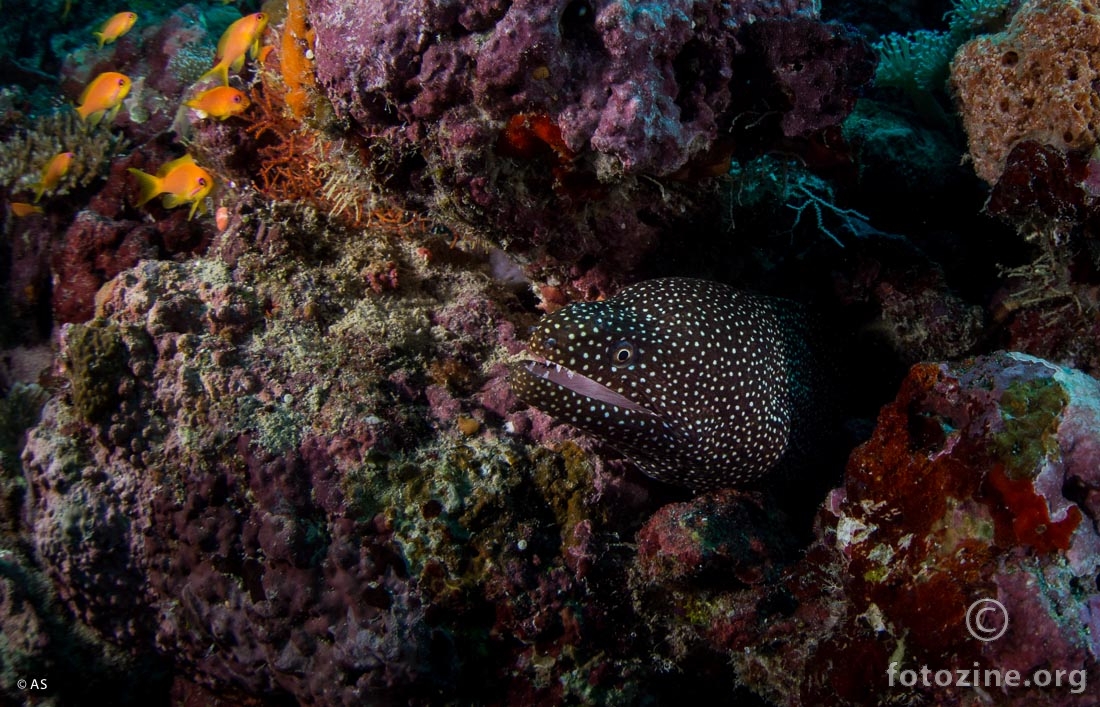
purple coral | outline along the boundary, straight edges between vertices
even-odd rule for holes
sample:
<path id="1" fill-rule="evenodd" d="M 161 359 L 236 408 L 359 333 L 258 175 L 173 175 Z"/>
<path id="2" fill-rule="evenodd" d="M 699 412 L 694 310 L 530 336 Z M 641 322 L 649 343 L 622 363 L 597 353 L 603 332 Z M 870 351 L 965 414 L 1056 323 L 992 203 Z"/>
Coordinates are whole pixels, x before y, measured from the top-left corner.
<path id="1" fill-rule="evenodd" d="M 856 92 L 851 89 L 869 83 L 873 73 L 873 61 L 869 48 L 853 31 L 842 26 L 823 24 L 801 16 L 787 21 L 761 22 L 748 25 L 740 38 L 745 46 L 743 58 L 734 66 L 740 75 L 738 105 L 748 104 L 758 111 L 775 111 L 781 114 L 780 127 L 786 137 L 804 136 L 842 122 L 855 106 Z M 754 95 L 755 83 L 771 87 L 771 94 Z"/>
<path id="2" fill-rule="evenodd" d="M 533 274 L 567 283 L 598 279 L 622 286 L 664 232 L 673 231 L 688 218 L 717 221 L 716 200 L 697 185 L 728 171 L 738 114 L 766 114 L 766 136 L 747 141 L 757 146 L 781 139 L 780 129 L 800 135 L 838 122 L 851 106 L 855 88 L 869 76 L 865 49 L 849 32 L 816 20 L 816 4 L 800 0 L 723 2 L 574 0 L 463 3 L 441 0 L 420 2 L 311 0 L 310 18 L 316 31 L 316 74 L 337 114 L 349 120 L 373 178 L 409 204 L 429 209 L 450 226 L 492 233 L 501 244 L 528 249 L 527 267 Z M 749 27 L 771 27 L 754 33 L 749 44 L 741 42 Z"/>
<path id="3" fill-rule="evenodd" d="M 692 3 L 687 1 L 626 3 L 613 0 L 569 0 L 484 3 L 470 7 L 458 2 L 363 2 L 354 7 L 332 0 L 315 0 L 309 9 L 317 32 L 317 74 L 338 111 L 365 127 L 373 137 L 385 136 L 407 144 L 451 114 L 446 123 L 476 123 L 477 112 L 501 122 L 518 113 L 545 113 L 559 126 L 566 144 L 576 153 L 589 150 L 608 160 L 608 170 L 666 176 L 709 148 L 728 117 L 736 29 L 745 22 L 775 17 L 814 16 L 813 2 Z"/>

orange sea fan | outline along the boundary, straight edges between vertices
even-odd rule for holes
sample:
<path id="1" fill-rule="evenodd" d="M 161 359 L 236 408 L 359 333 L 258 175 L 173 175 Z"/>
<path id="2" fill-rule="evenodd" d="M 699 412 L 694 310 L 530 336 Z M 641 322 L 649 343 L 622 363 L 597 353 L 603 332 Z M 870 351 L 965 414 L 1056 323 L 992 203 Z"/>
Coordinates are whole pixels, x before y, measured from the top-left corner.
<path id="1" fill-rule="evenodd" d="M 251 90 L 253 108 L 248 115 L 250 122 L 245 131 L 257 142 L 256 152 L 261 162 L 253 177 L 256 188 L 267 197 L 280 200 L 320 201 L 323 181 L 316 162 L 323 151 L 317 143 L 315 134 L 285 110 L 285 94 L 269 81 Z"/>

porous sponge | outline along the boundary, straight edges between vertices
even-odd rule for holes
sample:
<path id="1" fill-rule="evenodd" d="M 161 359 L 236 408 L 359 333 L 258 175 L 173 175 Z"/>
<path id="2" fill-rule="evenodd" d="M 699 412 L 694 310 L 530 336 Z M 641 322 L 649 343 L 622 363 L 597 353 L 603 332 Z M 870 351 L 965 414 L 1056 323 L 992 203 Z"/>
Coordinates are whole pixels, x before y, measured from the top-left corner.
<path id="1" fill-rule="evenodd" d="M 1018 142 L 1031 140 L 1065 149 L 1089 149 L 1097 145 L 1100 132 L 1100 100 L 1095 87 L 1100 79 L 1100 63 L 1093 58 L 1100 55 L 1100 7 L 1092 0 L 1026 0 L 1003 33 L 978 37 L 960 47 L 951 66 L 951 82 L 968 137 L 970 154 L 977 174 L 991 185 L 999 179 L 1009 152 Z"/>

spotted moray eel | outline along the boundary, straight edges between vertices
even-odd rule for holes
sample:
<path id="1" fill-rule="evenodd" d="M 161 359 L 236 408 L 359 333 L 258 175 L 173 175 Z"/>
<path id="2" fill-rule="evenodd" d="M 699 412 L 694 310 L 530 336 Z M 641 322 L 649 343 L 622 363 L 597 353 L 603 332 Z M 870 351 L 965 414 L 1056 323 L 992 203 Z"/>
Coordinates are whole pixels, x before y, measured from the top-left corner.
<path id="1" fill-rule="evenodd" d="M 745 293 L 716 282 L 682 278 L 663 278 L 636 283 L 606 301 L 574 303 L 542 318 L 527 347 L 531 358 L 513 369 L 510 385 L 519 398 L 554 418 L 598 437 L 633 461 L 643 472 L 659 480 L 700 490 L 741 485 L 754 481 L 776 467 L 810 424 L 820 367 L 804 313 L 798 305 L 787 300 Z"/>

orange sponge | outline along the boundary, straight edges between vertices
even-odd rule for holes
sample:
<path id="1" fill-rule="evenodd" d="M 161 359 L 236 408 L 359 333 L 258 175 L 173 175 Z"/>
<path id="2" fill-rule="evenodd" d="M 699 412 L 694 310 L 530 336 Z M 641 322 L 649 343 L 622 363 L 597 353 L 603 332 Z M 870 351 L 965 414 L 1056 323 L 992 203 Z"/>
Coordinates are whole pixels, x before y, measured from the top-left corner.
<path id="1" fill-rule="evenodd" d="M 1100 7 L 1092 0 L 1026 0 L 1003 33 L 978 37 L 962 46 L 954 57 L 950 78 L 969 140 L 969 149 L 977 175 L 992 185 L 999 179 L 1009 152 L 1020 141 L 1031 140 L 1065 149 L 1092 149 L 1100 140 L 1100 97 L 1095 86 L 1100 85 L 1100 65 L 1094 61 L 1100 54 Z"/>

